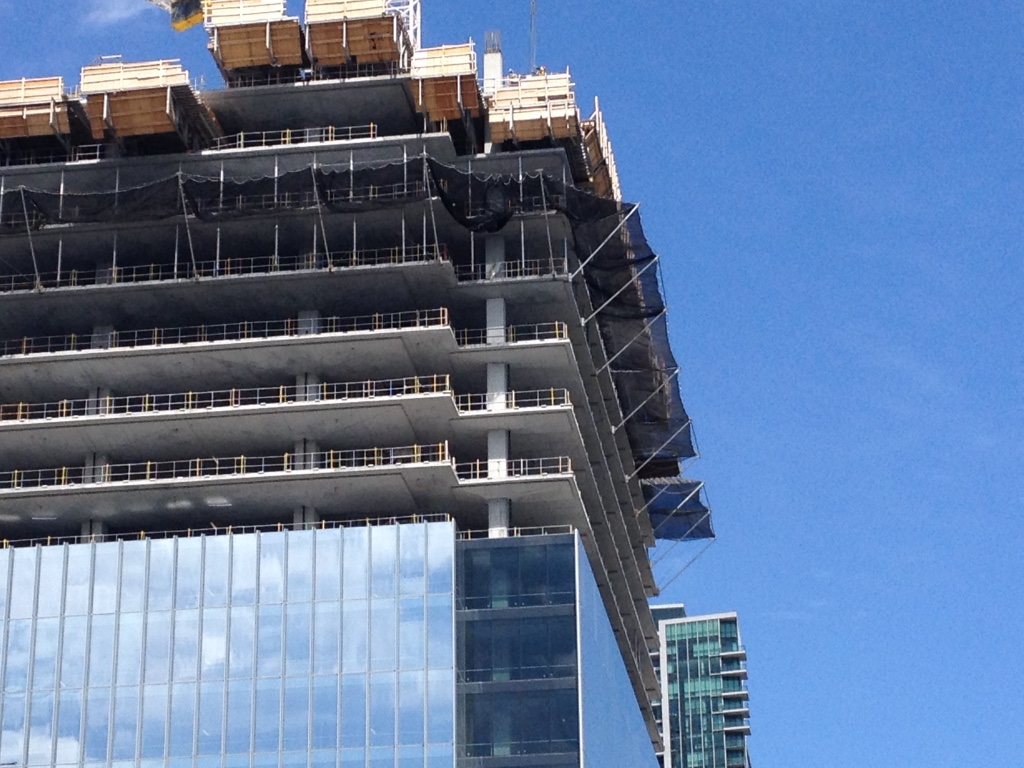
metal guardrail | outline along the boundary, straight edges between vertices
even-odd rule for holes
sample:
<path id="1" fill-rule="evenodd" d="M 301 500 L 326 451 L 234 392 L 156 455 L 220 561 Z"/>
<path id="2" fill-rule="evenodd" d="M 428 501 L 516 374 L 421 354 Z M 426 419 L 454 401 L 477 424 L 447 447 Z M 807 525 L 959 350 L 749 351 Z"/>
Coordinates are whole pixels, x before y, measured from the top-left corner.
<path id="1" fill-rule="evenodd" d="M 242 149 L 258 147 L 270 147 L 309 143 L 319 143 L 369 138 L 377 138 L 377 124 L 371 123 L 367 125 L 344 127 L 331 126 L 256 132 L 242 132 L 215 139 L 211 148 L 215 150 Z"/>
<path id="2" fill-rule="evenodd" d="M 505 328 L 475 329 L 461 329 L 456 332 L 457 343 L 461 346 L 480 346 L 504 343 L 511 344 L 553 340 L 563 340 L 569 338 L 568 325 L 559 321 L 544 323 L 516 325 Z"/>
<path id="3" fill-rule="evenodd" d="M 202 528 L 160 531 L 136 531 L 127 533 L 93 534 L 74 536 L 52 536 L 12 540 L 0 539 L 0 549 L 71 544 L 104 543 L 120 541 L 133 541 L 230 535 L 308 530 L 329 530 L 350 528 L 447 522 L 453 522 L 454 518 L 450 514 L 437 513 L 431 514 L 383 518 L 369 518 L 346 520 L 321 520 L 315 523 L 288 524 L 284 523 L 257 525 L 233 525 Z"/>
<path id="4" fill-rule="evenodd" d="M 455 464 L 456 475 L 460 480 L 501 482 L 505 480 L 554 475 L 572 475 L 572 463 L 570 457 L 553 457 L 533 459 L 514 459 L 503 462 L 493 462 L 486 460 Z"/>
<path id="5" fill-rule="evenodd" d="M 0 492 L 28 489 L 63 488 L 71 486 L 150 482 L 160 480 L 194 480 L 215 477 L 252 475 L 298 471 L 339 471 L 369 469 L 376 467 L 451 461 L 447 442 L 435 444 L 349 450 L 334 450 L 252 457 L 242 456 L 199 458 L 184 460 L 152 461 L 98 465 L 94 467 L 79 466 L 30 470 L 15 470 L 0 472 Z"/>
<path id="6" fill-rule="evenodd" d="M 0 275 L 0 293 L 27 292 L 41 289 L 57 289 L 104 285 L 133 284 L 202 278 L 214 278 L 274 274 L 284 272 L 323 271 L 361 267 L 392 266 L 414 263 L 429 263 L 449 260 L 447 245 L 434 244 L 425 246 L 418 245 L 348 251 L 337 251 L 286 256 L 239 257 L 195 262 L 189 260 L 174 264 L 158 263 L 130 266 L 33 274 Z"/>
<path id="7" fill-rule="evenodd" d="M 545 535 L 570 534 L 574 533 L 576 529 L 571 525 L 557 525 L 559 526 L 525 527 L 508 527 L 506 537 L 521 537 Z M 475 529 L 471 530 L 459 531 L 456 536 L 460 540 L 474 540 L 487 539 L 493 537 L 488 529 Z"/>
<path id="8" fill-rule="evenodd" d="M 88 416 L 122 416 L 164 412 L 185 412 L 246 406 L 293 404 L 303 402 L 326 402 L 426 394 L 451 394 L 450 375 L 444 374 L 383 380 L 270 387 L 103 397 L 88 399 L 75 399 L 44 403 L 22 403 L 0 404 L 0 422 L 77 418 Z"/>
<path id="9" fill-rule="evenodd" d="M 495 396 L 490 394 L 477 394 L 457 395 L 456 400 L 456 406 L 459 411 L 468 413 L 475 412 L 484 412 L 498 408 L 513 409 L 556 407 L 571 405 L 570 394 L 566 389 L 553 388 L 545 390 L 525 391 L 512 391 L 504 394 L 504 403 L 501 402 L 501 395 L 498 395 L 498 403 L 495 403 Z M 3 418 L 2 406 L 0 406 L 0 419 Z"/>
<path id="10" fill-rule="evenodd" d="M 421 196 L 426 188 L 420 180 L 388 184 L 327 190 L 323 197 L 316 190 L 297 192 L 283 192 L 247 195 L 219 195 L 215 197 L 192 197 L 189 202 L 198 217 L 236 212 L 254 212 L 288 208 L 313 208 L 322 203 L 339 204 L 354 202 L 371 202 L 399 200 L 404 198 Z"/>
<path id="11" fill-rule="evenodd" d="M 161 328 L 37 337 L 0 341 L 0 357 L 61 352 L 148 347 L 195 343 L 295 337 L 300 336 L 449 326 L 449 313 L 446 307 L 438 309 L 376 314 L 353 317 L 323 317 L 308 321 L 293 319 L 203 325 L 172 328 Z"/>
<path id="12" fill-rule="evenodd" d="M 563 257 L 555 259 L 531 259 L 515 261 L 508 261 L 492 264 L 456 265 L 456 274 L 458 279 L 465 282 L 476 281 L 531 278 L 553 276 L 563 276 L 568 274 L 568 263 Z"/>

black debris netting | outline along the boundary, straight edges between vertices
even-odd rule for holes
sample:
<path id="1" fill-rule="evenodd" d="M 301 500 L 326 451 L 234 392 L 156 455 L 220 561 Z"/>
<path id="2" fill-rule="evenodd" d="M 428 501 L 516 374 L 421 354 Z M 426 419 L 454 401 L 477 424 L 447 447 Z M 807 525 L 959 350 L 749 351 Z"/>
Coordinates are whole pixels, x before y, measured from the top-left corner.
<path id="1" fill-rule="evenodd" d="M 141 186 L 102 192 L 77 193 L 25 190 L 26 195 L 48 223 L 67 224 L 161 219 L 180 215 L 182 210 L 180 190 L 177 175 L 163 180 Z"/>
<path id="2" fill-rule="evenodd" d="M 642 481 L 642 489 L 656 539 L 675 541 L 683 541 L 715 538 L 710 509 L 701 497 L 704 486 L 703 482 L 679 478 L 663 478 Z"/>

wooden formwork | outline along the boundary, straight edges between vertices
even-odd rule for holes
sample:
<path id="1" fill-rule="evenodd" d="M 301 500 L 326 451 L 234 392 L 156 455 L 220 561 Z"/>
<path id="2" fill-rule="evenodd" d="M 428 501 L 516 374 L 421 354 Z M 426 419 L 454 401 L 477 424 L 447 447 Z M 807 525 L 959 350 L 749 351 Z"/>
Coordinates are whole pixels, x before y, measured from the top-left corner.
<path id="1" fill-rule="evenodd" d="M 302 66 L 304 62 L 302 30 L 298 18 L 285 16 L 285 0 L 207 0 L 205 22 L 210 39 L 208 46 L 221 69 L 229 71 L 253 67 L 280 66 Z"/>
<path id="2" fill-rule="evenodd" d="M 580 139 L 580 120 L 569 72 L 561 73 L 545 73 L 523 76 L 508 80 L 490 98 L 489 119 L 492 141 L 497 143 L 508 140 L 523 141 L 533 141 L 545 139 Z"/>
<path id="3" fill-rule="evenodd" d="M 477 116 L 481 112 L 475 48 L 471 42 L 467 44 L 444 46 L 416 51 L 413 57 L 412 68 L 413 86 L 419 110 L 427 114 L 431 120 L 457 119 L 465 115 Z"/>
<path id="4" fill-rule="evenodd" d="M 587 158 L 594 193 L 600 196 L 621 199 L 621 190 L 613 150 L 599 105 L 595 98 L 595 111 L 592 117 L 581 124 L 583 143 Z"/>
<path id="5" fill-rule="evenodd" d="M 69 107 L 65 96 L 63 79 L 59 77 L 0 81 L 0 139 L 10 139 L 60 135 L 70 134 Z"/>
<path id="6" fill-rule="evenodd" d="M 354 59 L 360 63 L 385 63 L 406 61 L 412 50 L 403 19 L 399 16 L 388 12 L 385 0 L 307 0 L 305 13 L 307 46 L 310 59 L 319 66 L 342 66 Z"/>

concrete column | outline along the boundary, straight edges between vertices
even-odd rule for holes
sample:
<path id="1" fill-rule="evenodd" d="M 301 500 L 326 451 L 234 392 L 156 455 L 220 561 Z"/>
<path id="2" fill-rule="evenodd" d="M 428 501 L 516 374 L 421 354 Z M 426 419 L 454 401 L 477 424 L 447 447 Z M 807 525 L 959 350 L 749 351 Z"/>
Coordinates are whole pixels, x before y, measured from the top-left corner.
<path id="1" fill-rule="evenodd" d="M 296 380 L 296 400 L 301 402 L 304 401 L 316 401 L 320 399 L 320 378 L 315 374 L 307 373 L 297 375 Z"/>
<path id="2" fill-rule="evenodd" d="M 81 537 L 100 537 L 106 535 L 108 528 L 105 522 L 94 520 L 89 520 L 82 523 L 81 530 Z"/>
<path id="3" fill-rule="evenodd" d="M 320 330 L 320 313 L 314 310 L 298 312 L 298 331 L 299 335 L 309 335 L 318 333 Z"/>
<path id="4" fill-rule="evenodd" d="M 109 456 L 102 454 L 91 453 L 86 456 L 84 466 L 83 481 L 86 483 L 99 483 L 104 481 L 109 463 Z"/>
<path id="5" fill-rule="evenodd" d="M 319 448 L 316 442 L 308 439 L 301 439 L 296 442 L 294 451 L 292 455 L 291 466 L 292 469 L 309 469 L 316 468 Z"/>
<path id="6" fill-rule="evenodd" d="M 485 40 L 484 69 L 484 82 L 483 93 L 488 96 L 493 95 L 503 83 L 503 58 L 500 37 L 497 33 L 487 33 Z"/>
<path id="7" fill-rule="evenodd" d="M 91 337 L 91 341 L 90 345 L 91 349 L 108 349 L 112 346 L 113 340 L 114 330 L 113 326 L 107 325 L 98 325 L 94 327 Z"/>
<path id="8" fill-rule="evenodd" d="M 315 528 L 321 520 L 314 507 L 301 506 L 294 510 L 293 521 L 293 530 L 305 530 Z"/>
<path id="9" fill-rule="evenodd" d="M 493 298 L 486 301 L 486 341 L 488 345 L 495 345 L 504 344 L 506 340 L 506 303 L 504 298 Z"/>
<path id="10" fill-rule="evenodd" d="M 510 500 L 504 498 L 488 500 L 488 532 L 489 538 L 506 538 L 508 535 L 508 530 L 510 523 Z"/>
<path id="11" fill-rule="evenodd" d="M 507 364 L 501 363 L 490 363 L 487 367 L 487 410 L 499 411 L 507 409 L 509 387 L 508 383 L 509 377 L 509 368 Z"/>
<path id="12" fill-rule="evenodd" d="M 509 432 L 505 430 L 493 430 L 488 433 L 488 479 L 502 479 L 508 477 L 509 441 Z"/>
<path id="13" fill-rule="evenodd" d="M 108 406 L 107 399 L 111 393 L 109 389 L 100 387 L 96 387 L 89 390 L 86 403 L 86 413 L 89 415 L 96 415 L 108 413 Z"/>
<path id="14" fill-rule="evenodd" d="M 490 279 L 504 276 L 504 270 L 503 266 L 506 260 L 504 236 L 498 235 L 490 235 L 485 238 L 485 278 Z"/>

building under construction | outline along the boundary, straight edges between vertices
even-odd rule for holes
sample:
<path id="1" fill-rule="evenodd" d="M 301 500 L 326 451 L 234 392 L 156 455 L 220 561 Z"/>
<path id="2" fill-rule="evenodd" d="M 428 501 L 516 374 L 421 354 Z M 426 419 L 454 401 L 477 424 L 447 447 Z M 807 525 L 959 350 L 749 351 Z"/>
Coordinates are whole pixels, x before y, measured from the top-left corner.
<path id="1" fill-rule="evenodd" d="M 0 764 L 24 766 L 303 766 L 368 767 L 656 766 L 658 685 L 650 657 L 659 640 L 647 601 L 657 589 L 647 551 L 658 541 L 713 537 L 701 483 L 682 478 L 679 464 L 695 454 L 668 336 L 656 256 L 646 242 L 635 205 L 624 202 L 602 113 L 581 114 L 569 72 L 506 76 L 497 34 L 486 36 L 481 73 L 474 43 L 422 47 L 419 0 L 306 0 L 302 18 L 287 15 L 284 0 L 211 0 L 203 5 L 210 50 L 227 87 L 199 92 L 180 62 L 103 60 L 84 68 L 75 88 L 55 78 L 0 82 L 0 618 L 3 624 Z"/>

